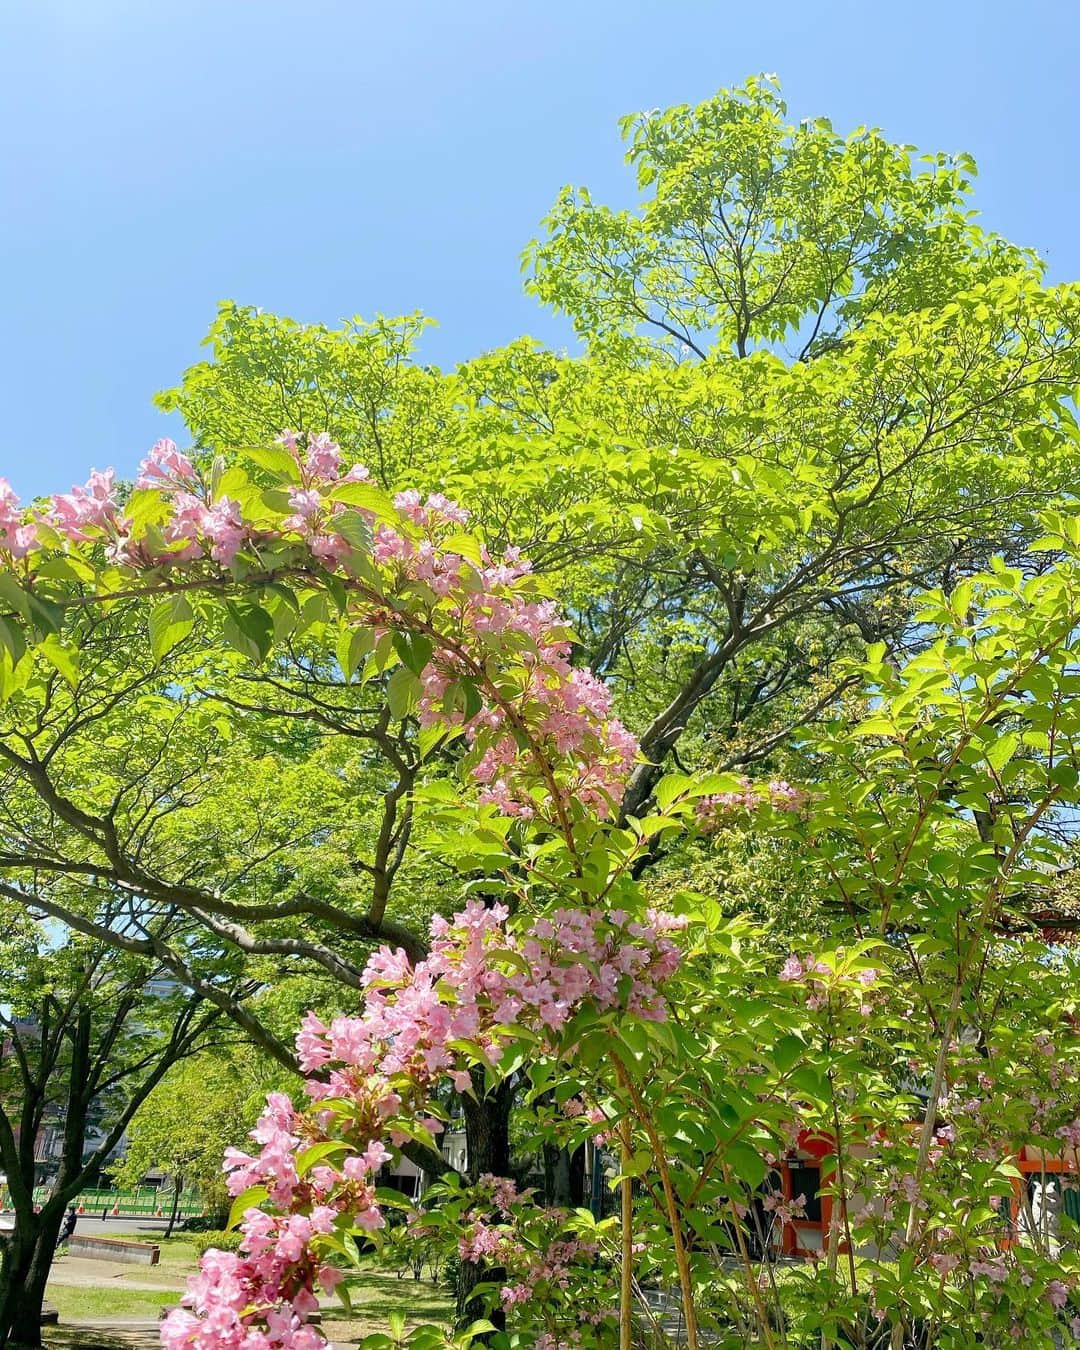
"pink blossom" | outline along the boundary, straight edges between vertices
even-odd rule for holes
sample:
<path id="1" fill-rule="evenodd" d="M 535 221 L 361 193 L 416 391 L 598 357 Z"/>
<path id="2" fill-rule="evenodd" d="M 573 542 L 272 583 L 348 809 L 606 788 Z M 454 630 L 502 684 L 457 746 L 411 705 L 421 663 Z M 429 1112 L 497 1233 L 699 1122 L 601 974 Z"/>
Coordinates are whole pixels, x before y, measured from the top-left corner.
<path id="1" fill-rule="evenodd" d="M 806 793 L 800 789 L 792 786 L 784 780 L 773 779 L 768 784 L 768 792 L 770 803 L 774 809 L 784 812 L 795 812 L 800 810 L 807 800 Z"/>
<path id="2" fill-rule="evenodd" d="M 180 451 L 171 439 L 164 438 L 157 441 L 140 464 L 140 472 L 135 485 L 139 489 L 162 487 L 163 483 L 185 484 L 195 477 L 194 466 L 188 457 Z"/>
<path id="3" fill-rule="evenodd" d="M 340 462 L 340 448 L 327 433 L 323 432 L 308 437 L 306 463 L 309 473 L 315 478 L 327 481 L 334 481 L 338 478 Z"/>
<path id="4" fill-rule="evenodd" d="M 51 508 L 46 517 L 47 521 L 70 539 L 77 542 L 84 541 L 90 537 L 84 532 L 88 529 L 102 529 L 112 523 L 117 513 L 117 504 L 114 493 L 114 471 L 110 469 L 103 472 L 93 471 L 85 486 L 73 486 L 69 494 L 56 495 L 51 500 Z"/>
<path id="5" fill-rule="evenodd" d="M 244 524 L 239 504 L 228 497 L 222 497 L 206 510 L 202 519 L 202 531 L 211 544 L 210 555 L 214 561 L 227 565 L 233 561 L 247 538 L 247 528 Z"/>

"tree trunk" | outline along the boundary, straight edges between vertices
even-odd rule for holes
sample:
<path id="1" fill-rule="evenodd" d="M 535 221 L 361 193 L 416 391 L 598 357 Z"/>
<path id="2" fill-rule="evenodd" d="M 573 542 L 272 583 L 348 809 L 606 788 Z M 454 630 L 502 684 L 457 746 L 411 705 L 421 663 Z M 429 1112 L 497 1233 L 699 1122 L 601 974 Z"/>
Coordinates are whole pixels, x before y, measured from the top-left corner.
<path id="1" fill-rule="evenodd" d="M 0 1263 L 0 1346 L 6 1347 L 14 1344 L 13 1337 L 22 1302 L 22 1292 L 29 1276 L 35 1248 L 37 1228 L 33 1215 L 29 1224 L 25 1222 L 25 1216 L 17 1213 L 15 1229 L 4 1242 L 2 1263 Z M 25 1344 L 40 1345 L 40 1330 L 35 1336 Z"/>
<path id="2" fill-rule="evenodd" d="M 545 1143 L 543 1150 L 545 1185 L 545 1201 L 548 1206 L 563 1208 L 580 1208 L 586 1203 L 585 1180 L 585 1150 L 583 1146 L 573 1151 Z"/>
<path id="3" fill-rule="evenodd" d="M 490 1174 L 499 1177 L 511 1177 L 509 1124 L 514 1087 L 511 1081 L 506 1081 L 493 1093 L 479 1101 L 465 1094 L 462 1098 L 465 1118 L 469 1177 L 474 1180 L 483 1175 Z M 465 1325 L 483 1316 L 489 1316 L 493 1324 L 501 1330 L 506 1320 L 498 1307 L 488 1314 L 481 1301 L 473 1297 L 472 1290 L 482 1281 L 500 1281 L 506 1272 L 463 1260 L 459 1267 L 456 1295 L 456 1315 L 460 1324 Z"/>
<path id="4" fill-rule="evenodd" d="M 12 1327 L 12 1344 L 36 1347 L 41 1344 L 40 1326 L 47 1281 L 53 1262 L 64 1211 L 63 1205 L 46 1208 L 39 1217 L 41 1221 L 33 1248 L 24 1284 L 18 1296 L 18 1308 Z"/>
<path id="5" fill-rule="evenodd" d="M 171 1237 L 177 1221 L 183 1180 L 178 1173 L 174 1180 L 174 1193 L 171 1213 L 168 1225 L 164 1236 L 167 1239 Z"/>
<path id="6" fill-rule="evenodd" d="M 0 1280 L 0 1347 L 19 1346 L 38 1347 L 41 1343 L 40 1322 L 46 1287 L 64 1214 L 63 1205 L 48 1204 L 40 1214 L 17 1215 L 15 1232 L 7 1244 Z"/>

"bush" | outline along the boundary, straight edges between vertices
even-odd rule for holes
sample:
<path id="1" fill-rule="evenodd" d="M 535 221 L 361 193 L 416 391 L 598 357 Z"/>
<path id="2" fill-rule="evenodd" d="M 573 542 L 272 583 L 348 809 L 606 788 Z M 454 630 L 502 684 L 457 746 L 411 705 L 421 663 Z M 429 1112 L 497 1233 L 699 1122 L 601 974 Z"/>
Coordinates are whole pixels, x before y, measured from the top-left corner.
<path id="1" fill-rule="evenodd" d="M 201 1232 L 194 1236 L 192 1241 L 195 1252 L 197 1258 L 201 1258 L 207 1250 L 214 1248 L 225 1251 L 234 1252 L 238 1250 L 242 1235 L 239 1231 L 229 1231 L 217 1229 Z"/>
<path id="2" fill-rule="evenodd" d="M 183 1221 L 180 1226 L 181 1231 L 190 1233 L 212 1231 L 222 1231 L 227 1221 L 227 1210 L 218 1213 L 194 1215 Z"/>

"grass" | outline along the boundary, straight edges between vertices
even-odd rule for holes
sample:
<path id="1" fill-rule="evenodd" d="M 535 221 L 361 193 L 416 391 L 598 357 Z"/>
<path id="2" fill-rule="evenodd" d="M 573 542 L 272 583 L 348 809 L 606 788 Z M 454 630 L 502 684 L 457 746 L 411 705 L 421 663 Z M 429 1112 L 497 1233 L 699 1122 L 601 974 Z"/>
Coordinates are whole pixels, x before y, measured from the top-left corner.
<path id="1" fill-rule="evenodd" d="M 62 1321 L 101 1321 L 113 1318 L 128 1320 L 157 1319 L 162 1308 L 176 1303 L 185 1276 L 196 1269 L 193 1247 L 187 1238 L 180 1236 L 161 1243 L 161 1261 L 155 1268 L 140 1265 L 118 1266 L 107 1287 L 92 1287 L 64 1284 L 64 1261 L 55 1265 L 48 1289 L 48 1300 L 58 1308 Z M 414 1282 L 410 1274 L 399 1280 L 394 1270 L 372 1264 L 367 1270 L 346 1280 L 353 1307 L 349 1315 L 334 1296 L 323 1298 L 324 1332 L 334 1342 L 354 1341 L 373 1332 L 385 1330 L 387 1314 L 396 1311 L 405 1313 L 408 1327 L 423 1323 L 448 1324 L 453 1311 L 451 1295 L 441 1286 L 433 1285 L 429 1278 Z M 124 1288 L 123 1279 L 141 1282 L 160 1281 L 175 1288 L 148 1291 Z"/>
<path id="2" fill-rule="evenodd" d="M 175 1300 L 169 1292 L 142 1291 L 119 1288 L 98 1288 L 79 1286 L 68 1286 L 50 1281 L 46 1300 L 59 1310 L 62 1321 L 122 1319 L 129 1320 L 156 1320 L 162 1308 L 171 1304 Z"/>
<path id="3" fill-rule="evenodd" d="M 365 1335 L 385 1330 L 387 1313 L 398 1311 L 406 1313 L 408 1327 L 423 1323 L 448 1324 L 453 1312 L 452 1298 L 443 1287 L 433 1285 L 428 1278 L 417 1282 L 409 1276 L 399 1280 L 392 1271 L 373 1269 L 346 1281 L 353 1306 L 352 1315 L 336 1311 L 330 1298 L 324 1301 L 324 1330 L 331 1341 L 355 1340 Z"/>

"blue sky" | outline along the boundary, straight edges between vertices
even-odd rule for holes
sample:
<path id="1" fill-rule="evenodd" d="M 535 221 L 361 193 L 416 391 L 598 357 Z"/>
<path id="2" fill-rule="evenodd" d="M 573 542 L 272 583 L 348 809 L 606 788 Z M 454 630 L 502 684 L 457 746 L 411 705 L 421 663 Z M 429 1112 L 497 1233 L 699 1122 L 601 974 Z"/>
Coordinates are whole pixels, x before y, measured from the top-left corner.
<path id="1" fill-rule="evenodd" d="M 700 99 L 761 70 L 780 74 L 792 116 L 829 115 L 840 130 L 866 122 L 925 149 L 969 150 L 981 165 L 977 201 L 987 225 L 1044 253 L 1054 279 L 1080 278 L 1080 118 L 1074 81 L 1080 62 L 1080 9 L 1073 0 L 835 2 L 750 4 L 680 0 L 465 0 L 457 4 L 355 0 L 6 0 L 0 39 L 3 313 L 0 353 L 4 472 L 23 495 L 65 488 L 92 465 L 128 472 L 168 423 L 149 400 L 194 360 L 218 299 L 230 298 L 312 321 L 422 309 L 440 321 L 424 344 L 429 360 L 448 365 L 526 332 L 561 345 L 567 330 L 522 294 L 518 257 L 562 183 L 586 183 L 600 200 L 628 204 L 631 192 L 614 123 L 626 111 Z"/>

